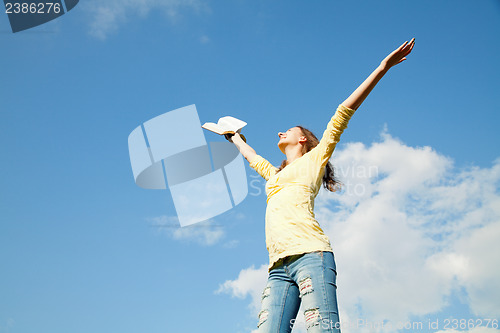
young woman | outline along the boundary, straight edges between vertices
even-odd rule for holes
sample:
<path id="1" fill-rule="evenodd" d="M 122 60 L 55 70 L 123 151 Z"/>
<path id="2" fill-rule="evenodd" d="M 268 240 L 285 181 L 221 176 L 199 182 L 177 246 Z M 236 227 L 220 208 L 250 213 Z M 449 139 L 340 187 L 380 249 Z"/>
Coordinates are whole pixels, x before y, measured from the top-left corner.
<path id="1" fill-rule="evenodd" d="M 278 148 L 287 156 L 279 168 L 276 168 L 243 141 L 238 132 L 232 136 L 226 135 L 226 139 L 234 143 L 253 168 L 266 180 L 267 207 L 265 221 L 266 243 L 269 254 L 269 273 L 267 285 L 262 294 L 261 310 L 259 314 L 258 333 L 274 333 L 291 332 L 301 301 L 303 302 L 304 315 L 308 332 L 340 332 L 340 326 L 336 294 L 336 270 L 333 252 L 328 238 L 324 233 L 314 215 L 314 200 L 322 184 L 330 191 L 334 191 L 337 184 L 329 160 L 338 141 L 350 118 L 375 86 L 391 67 L 404 61 L 413 48 L 414 38 L 409 42 L 404 43 L 384 59 L 373 73 L 340 105 L 328 124 L 320 141 L 309 131 L 299 125 L 279 134 Z"/>

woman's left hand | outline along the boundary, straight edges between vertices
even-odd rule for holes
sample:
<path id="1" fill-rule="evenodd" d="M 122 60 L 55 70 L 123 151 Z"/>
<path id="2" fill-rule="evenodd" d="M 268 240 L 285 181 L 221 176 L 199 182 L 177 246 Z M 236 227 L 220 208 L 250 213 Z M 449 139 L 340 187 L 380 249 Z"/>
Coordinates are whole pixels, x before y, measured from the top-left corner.
<path id="1" fill-rule="evenodd" d="M 381 62 L 380 66 L 381 66 L 383 70 L 387 71 L 388 70 L 392 67 L 406 60 L 406 56 L 411 52 L 414 46 L 415 42 L 415 38 L 414 38 L 408 43 L 407 41 L 404 43 L 397 49 L 390 54 Z"/>

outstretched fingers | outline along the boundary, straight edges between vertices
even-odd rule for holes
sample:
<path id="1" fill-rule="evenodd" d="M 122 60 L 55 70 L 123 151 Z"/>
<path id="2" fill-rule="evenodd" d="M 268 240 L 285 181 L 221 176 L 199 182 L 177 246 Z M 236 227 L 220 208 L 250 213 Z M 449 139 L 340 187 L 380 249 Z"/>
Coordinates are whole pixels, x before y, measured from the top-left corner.
<path id="1" fill-rule="evenodd" d="M 405 50 L 405 54 L 406 52 L 405 56 L 410 53 L 414 46 L 415 42 L 415 38 L 413 38 L 404 48 Z"/>
<path id="2" fill-rule="evenodd" d="M 398 64 L 405 60 L 406 60 L 406 56 L 410 54 L 414 46 L 415 42 L 415 38 L 413 38 L 410 42 L 406 41 L 398 50 L 397 52 L 402 58 L 396 63 Z"/>
<path id="3" fill-rule="evenodd" d="M 414 46 L 415 42 L 415 38 L 411 38 L 410 42 L 406 41 L 399 47 L 390 54 L 383 60 L 381 64 L 382 64 L 383 68 L 388 69 L 395 65 L 400 63 L 406 60 L 406 56 L 408 56 L 412 50 Z"/>
<path id="4" fill-rule="evenodd" d="M 408 41 L 406 41 L 396 50 L 400 51 L 401 50 L 407 45 Z"/>

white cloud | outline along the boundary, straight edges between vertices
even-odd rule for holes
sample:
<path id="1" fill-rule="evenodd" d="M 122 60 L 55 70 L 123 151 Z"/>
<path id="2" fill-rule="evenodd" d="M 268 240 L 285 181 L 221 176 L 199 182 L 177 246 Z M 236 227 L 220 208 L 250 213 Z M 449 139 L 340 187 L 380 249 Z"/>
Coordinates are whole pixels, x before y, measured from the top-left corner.
<path id="1" fill-rule="evenodd" d="M 451 250 L 447 251 L 446 256 L 458 256 L 461 260 L 461 264 L 456 271 L 456 275 L 459 283 L 466 288 L 469 299 L 469 304 L 473 313 L 479 316 L 483 316 L 489 318 L 498 318 L 500 314 L 499 302 L 500 298 L 500 263 L 499 256 L 500 248 L 499 244 L 500 236 L 500 223 L 496 222 L 473 230 L 469 234 L 458 240 L 454 243 Z M 440 262 L 442 267 L 448 266 L 449 262 L 446 257 Z M 497 201 L 497 207 L 500 207 L 500 202 Z"/>
<path id="2" fill-rule="evenodd" d="M 331 193 L 322 189 L 315 202 L 316 217 L 331 240 L 334 249 L 338 272 L 338 294 L 341 320 L 347 327 L 344 332 L 375 331 L 379 330 L 348 328 L 360 318 L 375 322 L 387 321 L 396 325 L 416 316 L 434 315 L 447 306 L 447 300 L 453 291 L 464 289 L 467 295 L 467 302 L 473 314 L 487 318 L 498 318 L 500 311 L 497 304 L 500 297 L 500 208 L 499 184 L 500 180 L 500 159 L 496 160 L 491 168 L 470 168 L 462 171 L 454 168 L 452 160 L 427 147 L 409 147 L 384 132 L 381 140 L 368 147 L 360 143 L 352 143 L 336 151 L 332 160 L 339 176 L 345 185 L 342 193 Z M 234 280 L 224 282 L 223 289 L 241 297 L 252 295 L 251 308 L 256 312 L 263 286 L 245 277 L 250 275 L 259 280 L 266 279 L 267 273 L 263 268 L 255 270 L 252 266 Z M 474 333 L 484 332 L 477 328 Z"/>
<path id="3" fill-rule="evenodd" d="M 253 266 L 242 270 L 236 280 L 229 280 L 220 285 L 216 293 L 228 293 L 237 298 L 244 298 L 249 294 L 251 297 L 251 302 L 249 306 L 254 314 L 260 310 L 260 302 L 262 293 L 267 281 L 267 264 L 263 264 L 257 269 Z"/>
<path id="4" fill-rule="evenodd" d="M 207 5 L 201 0 L 108 0 L 104 1 L 90 0 L 81 5 L 91 16 L 90 27 L 90 34 L 100 39 L 105 39 L 109 34 L 117 31 L 120 25 L 125 24 L 131 17 L 136 16 L 143 18 L 147 17 L 151 11 L 161 11 L 171 22 L 175 22 L 180 19 L 180 14 L 181 10 L 190 10 L 195 12 L 208 11 Z"/>
<path id="5" fill-rule="evenodd" d="M 171 238 L 182 241 L 194 242 L 206 246 L 214 245 L 224 238 L 225 232 L 221 226 L 213 224 L 212 220 L 209 220 L 184 227 L 180 227 L 177 217 L 173 216 L 161 216 L 159 217 L 149 218 L 148 221 L 151 222 L 151 226 L 156 227 L 158 231 L 167 233 Z"/>

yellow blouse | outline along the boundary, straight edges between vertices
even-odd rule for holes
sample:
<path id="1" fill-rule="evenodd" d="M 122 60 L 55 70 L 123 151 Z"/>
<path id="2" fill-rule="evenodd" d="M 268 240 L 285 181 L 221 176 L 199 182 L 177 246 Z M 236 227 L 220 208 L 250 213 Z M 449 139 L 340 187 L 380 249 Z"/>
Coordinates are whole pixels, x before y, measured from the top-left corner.
<path id="1" fill-rule="evenodd" d="M 289 256 L 316 251 L 332 251 L 329 239 L 324 233 L 315 217 L 314 211 L 314 200 L 322 185 L 322 179 L 325 172 L 325 167 L 329 160 L 343 131 L 355 110 L 339 105 L 336 112 L 332 117 L 318 145 L 308 152 L 288 165 L 278 173 L 276 168 L 260 155 L 256 155 L 250 162 L 250 166 L 254 169 L 267 181 L 265 188 L 267 199 L 267 206 L 265 218 L 266 245 L 269 252 L 269 271 L 279 259 Z"/>

